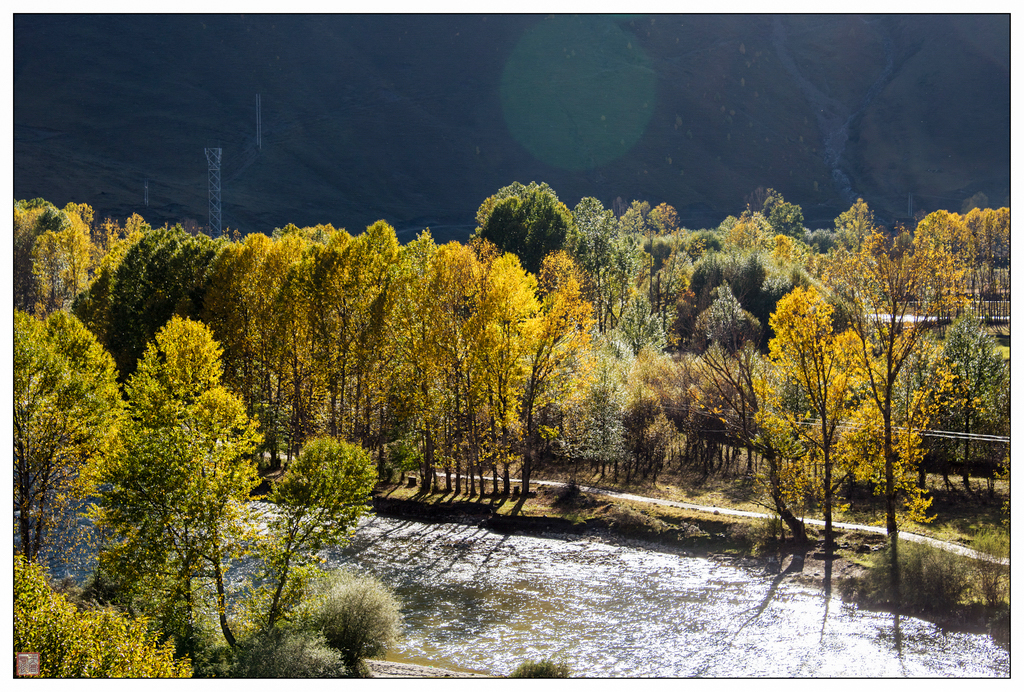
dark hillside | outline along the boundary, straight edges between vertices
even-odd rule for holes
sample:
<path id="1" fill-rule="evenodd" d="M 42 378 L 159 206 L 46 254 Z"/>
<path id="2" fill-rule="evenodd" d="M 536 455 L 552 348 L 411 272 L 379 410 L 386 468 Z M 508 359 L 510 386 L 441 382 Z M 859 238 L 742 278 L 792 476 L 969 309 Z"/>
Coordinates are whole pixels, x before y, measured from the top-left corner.
<path id="1" fill-rule="evenodd" d="M 1009 203 L 1009 19 L 1005 16 L 636 16 L 626 17 L 274 15 L 16 15 L 14 19 L 14 196 L 93 204 L 99 218 L 140 213 L 152 223 L 208 219 L 206 145 L 223 147 L 223 225 L 247 232 L 327 222 L 356 231 L 383 217 L 407 235 L 429 224 L 439 239 L 467 236 L 480 201 L 513 180 L 548 182 L 569 206 L 591 194 L 610 206 L 617 197 L 671 203 L 686 226 L 712 225 L 744 208 L 744 196 L 759 186 L 774 187 L 803 208 L 808 226 L 826 226 L 859 195 L 886 219 L 907 214 L 907 193 L 913 193 L 915 209 L 954 208 L 980 190 L 993 206 Z M 255 94 L 262 100 L 263 149 L 256 149 Z M 142 204 L 145 179 L 149 179 L 149 207 Z"/>

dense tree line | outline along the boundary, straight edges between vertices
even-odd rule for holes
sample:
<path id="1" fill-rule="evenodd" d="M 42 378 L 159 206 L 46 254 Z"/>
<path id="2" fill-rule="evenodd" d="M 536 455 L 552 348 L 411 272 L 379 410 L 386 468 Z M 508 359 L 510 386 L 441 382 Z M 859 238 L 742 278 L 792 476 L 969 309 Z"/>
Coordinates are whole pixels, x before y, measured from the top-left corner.
<path id="1" fill-rule="evenodd" d="M 15 455 L 22 552 L 35 558 L 61 511 L 106 482 L 95 517 L 108 536 L 100 564 L 118 577 L 126 600 L 184 638 L 194 637 L 195 612 L 212 607 L 227 644 L 254 627 L 273 630 L 302 599 L 310 551 L 346 537 L 374 480 L 416 469 L 423 489 L 511 495 L 513 473 L 526 494 L 538 464 L 574 480 L 582 471 L 628 484 L 677 471 L 701 480 L 717 474 L 747 477 L 794 536 L 803 537 L 802 515 L 818 513 L 827 521 L 826 548 L 832 549 L 831 520 L 862 484 L 881 496 L 892 545 L 903 521 L 927 519 L 926 469 L 960 474 L 964 488 L 1008 469 L 1008 444 L 975 436 L 1009 437 L 1009 369 L 979 322 L 994 300 L 1008 301 L 1009 215 L 1006 209 L 929 214 L 912 230 L 879 228 L 862 200 L 835 220 L 835 229 L 806 230 L 800 209 L 771 189 L 753 197 L 745 212 L 713 229 L 680 229 L 674 208 L 636 201 L 616 214 L 591 197 L 569 209 L 547 185 L 513 183 L 481 203 L 472 240 L 436 245 L 428 230 L 403 246 L 383 220 L 356 235 L 326 225 L 214 240 L 176 228 L 151 228 L 139 217 L 95 225 L 86 204 L 57 209 L 41 200 L 15 203 Z M 239 519 L 259 468 L 288 471 L 271 494 L 278 508 L 268 538 L 257 540 Z M 246 598 L 247 617 L 231 607 L 222 575 L 230 562 L 255 550 L 265 564 L 262 585 Z M 327 533 L 308 533 L 308 521 L 318 522 Z M 926 438 L 929 428 L 950 434 Z"/>

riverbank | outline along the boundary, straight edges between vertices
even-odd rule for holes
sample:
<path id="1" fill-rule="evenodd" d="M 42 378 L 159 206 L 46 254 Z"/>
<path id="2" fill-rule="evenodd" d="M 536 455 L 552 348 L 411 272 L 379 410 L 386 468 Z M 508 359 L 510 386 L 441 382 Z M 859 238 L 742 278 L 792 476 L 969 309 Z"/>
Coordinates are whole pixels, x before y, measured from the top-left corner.
<path id="1" fill-rule="evenodd" d="M 453 671 L 435 667 L 385 661 L 381 660 L 366 660 L 370 670 L 372 678 L 483 678 L 488 676 L 478 674 Z"/>
<path id="2" fill-rule="evenodd" d="M 874 531 L 839 527 L 835 532 L 836 551 L 830 560 L 824 553 L 823 529 L 807 524 L 808 542 L 778 539 L 778 527 L 767 517 L 723 509 L 683 507 L 657 499 L 614 493 L 592 493 L 559 485 L 538 485 L 528 497 L 497 495 L 459 496 L 441 491 L 426 494 L 414 487 L 382 483 L 374 493 L 374 509 L 379 514 L 428 522 L 450 522 L 475 525 L 499 533 L 540 535 L 554 537 L 577 537 L 689 556 L 701 557 L 777 576 L 778 583 L 793 582 L 835 594 L 865 609 L 890 610 L 863 586 L 886 545 L 885 535 Z M 945 629 L 974 633 L 988 633 L 1008 649 L 1009 637 L 1008 623 L 979 607 L 902 608 L 900 613 L 930 621 Z"/>

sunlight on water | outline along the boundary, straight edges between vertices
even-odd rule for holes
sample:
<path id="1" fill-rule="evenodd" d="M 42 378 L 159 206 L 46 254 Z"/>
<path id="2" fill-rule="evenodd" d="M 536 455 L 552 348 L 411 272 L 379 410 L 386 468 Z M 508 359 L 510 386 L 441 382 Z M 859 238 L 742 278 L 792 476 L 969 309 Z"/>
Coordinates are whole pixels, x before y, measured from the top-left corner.
<path id="1" fill-rule="evenodd" d="M 900 618 L 898 648 L 893 615 L 863 611 L 808 587 L 779 583 L 778 576 L 702 560 L 576 538 L 568 540 L 494 534 L 476 527 L 454 524 L 427 524 L 384 518 L 364 520 L 351 547 L 327 556 L 331 566 L 349 565 L 374 573 L 398 593 L 404 605 L 406 629 L 403 643 L 387 655 L 392 660 L 506 675 L 524 660 L 552 656 L 568 661 L 576 676 L 1006 676 L 1009 670 L 1009 654 L 986 636 L 943 632 L 933 625 L 912 618 Z"/>

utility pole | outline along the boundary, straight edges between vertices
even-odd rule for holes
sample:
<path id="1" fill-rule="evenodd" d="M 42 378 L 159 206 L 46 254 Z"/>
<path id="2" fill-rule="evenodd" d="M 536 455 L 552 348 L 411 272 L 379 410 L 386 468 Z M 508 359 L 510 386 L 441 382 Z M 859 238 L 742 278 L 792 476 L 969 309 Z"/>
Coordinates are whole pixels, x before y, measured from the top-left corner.
<path id="1" fill-rule="evenodd" d="M 205 149 L 209 170 L 208 178 L 209 198 L 209 225 L 212 237 L 221 236 L 221 176 L 220 172 L 222 149 L 219 147 Z"/>
<path id="2" fill-rule="evenodd" d="M 149 185 L 148 184 L 148 179 L 145 179 L 144 184 L 144 198 L 145 206 L 148 207 L 148 189 Z"/>

